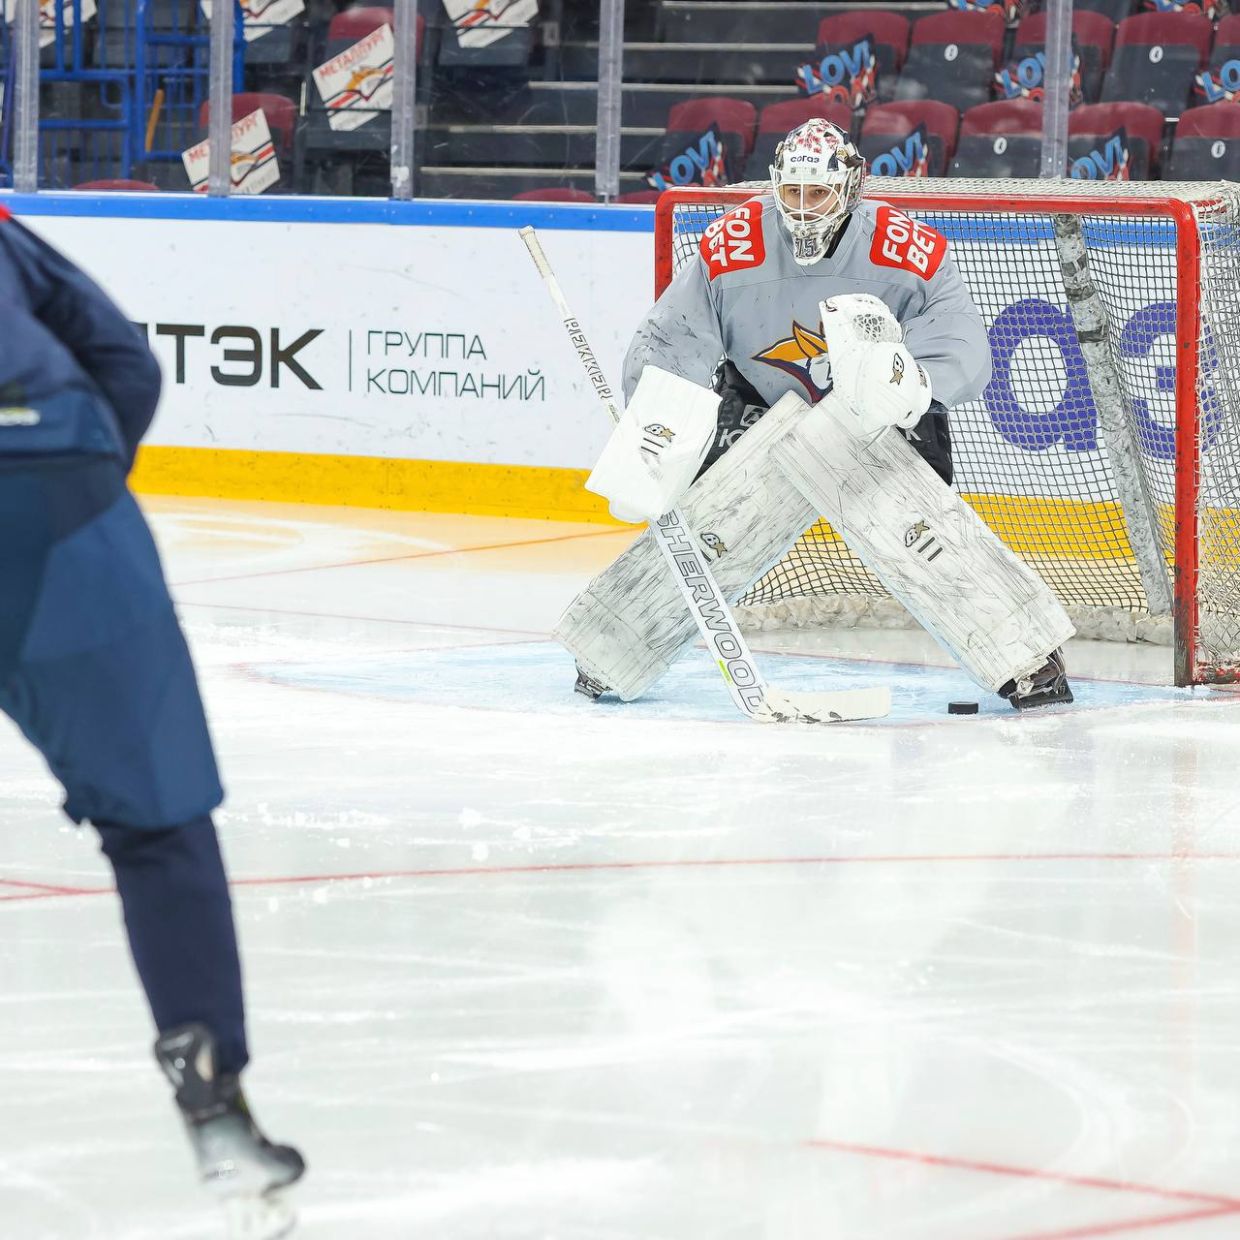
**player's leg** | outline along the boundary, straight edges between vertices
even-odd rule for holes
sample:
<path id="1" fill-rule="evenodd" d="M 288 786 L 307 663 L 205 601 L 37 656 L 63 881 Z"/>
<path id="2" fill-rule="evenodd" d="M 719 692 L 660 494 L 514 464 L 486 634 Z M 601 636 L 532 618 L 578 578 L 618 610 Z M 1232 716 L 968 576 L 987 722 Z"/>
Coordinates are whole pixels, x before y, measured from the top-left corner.
<path id="1" fill-rule="evenodd" d="M 255 1167 L 275 1185 L 300 1175 L 302 1161 L 291 1151 L 278 1175 L 269 1166 L 271 1149 L 249 1119 L 236 1079 L 247 1059 L 240 969 L 226 878 L 210 813 L 223 796 L 193 668 L 168 595 L 152 538 L 115 462 L 89 460 L 43 464 L 0 474 L 0 516 L 3 526 L 36 531 L 0 552 L 0 579 L 15 582 L 21 620 L 0 631 L 0 704 L 39 749 L 66 791 L 65 811 L 76 821 L 94 822 L 115 872 L 133 956 L 160 1033 L 156 1056 L 173 1080 L 205 1176 L 224 1190 L 252 1188 Z M 179 1085 L 200 1069 L 212 1106 L 188 1109 Z M 198 1049 L 193 1065 L 172 1068 L 188 1030 Z"/>

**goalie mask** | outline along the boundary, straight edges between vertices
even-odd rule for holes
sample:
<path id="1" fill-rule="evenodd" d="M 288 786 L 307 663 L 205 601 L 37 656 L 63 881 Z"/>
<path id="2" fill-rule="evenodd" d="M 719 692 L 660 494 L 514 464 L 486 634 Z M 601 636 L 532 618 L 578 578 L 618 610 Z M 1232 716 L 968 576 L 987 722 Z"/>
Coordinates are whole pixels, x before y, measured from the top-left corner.
<path id="1" fill-rule="evenodd" d="M 865 160 L 843 131 L 824 119 L 814 118 L 791 131 L 777 147 L 770 173 L 777 211 L 792 240 L 794 261 L 802 266 L 810 266 L 823 257 L 846 216 L 855 209 L 861 198 L 866 172 Z"/>

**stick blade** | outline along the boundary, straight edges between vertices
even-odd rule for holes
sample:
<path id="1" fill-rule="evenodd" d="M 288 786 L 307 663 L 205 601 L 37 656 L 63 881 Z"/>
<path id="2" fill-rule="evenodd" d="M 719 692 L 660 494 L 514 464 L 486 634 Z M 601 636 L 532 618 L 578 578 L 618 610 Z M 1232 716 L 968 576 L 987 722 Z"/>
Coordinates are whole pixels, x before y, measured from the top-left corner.
<path id="1" fill-rule="evenodd" d="M 793 722 L 817 724 L 856 721 L 885 717 L 891 712 L 891 695 L 888 687 L 881 687 L 833 692 L 788 694 L 767 685 L 765 699 L 766 710 L 754 717 L 769 722 Z"/>

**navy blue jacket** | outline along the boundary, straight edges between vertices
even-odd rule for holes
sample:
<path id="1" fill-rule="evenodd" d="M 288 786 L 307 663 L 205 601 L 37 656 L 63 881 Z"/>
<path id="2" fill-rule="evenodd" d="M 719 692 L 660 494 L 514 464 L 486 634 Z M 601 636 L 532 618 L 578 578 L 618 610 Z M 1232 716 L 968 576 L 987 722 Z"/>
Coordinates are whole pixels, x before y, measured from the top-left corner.
<path id="1" fill-rule="evenodd" d="M 0 207 L 0 460 L 11 462 L 24 456 L 75 453 L 114 455 L 130 466 L 138 444 L 154 416 L 162 382 L 158 364 L 141 334 L 94 282 Z"/>

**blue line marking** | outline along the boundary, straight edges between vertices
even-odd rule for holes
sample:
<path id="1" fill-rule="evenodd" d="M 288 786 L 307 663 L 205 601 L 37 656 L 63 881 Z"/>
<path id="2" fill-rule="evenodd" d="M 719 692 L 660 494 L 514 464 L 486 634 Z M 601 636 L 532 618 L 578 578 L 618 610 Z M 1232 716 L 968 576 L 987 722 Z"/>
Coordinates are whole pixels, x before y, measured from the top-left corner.
<path id="1" fill-rule="evenodd" d="M 689 652 L 641 700 L 626 704 L 609 695 L 594 704 L 571 691 L 575 674 L 571 657 L 554 642 L 535 642 L 526 644 L 444 648 L 330 664 L 256 664 L 252 670 L 273 683 L 394 700 L 527 714 L 609 717 L 615 720 L 742 722 L 716 672 L 702 651 Z M 758 660 L 771 683 L 790 691 L 824 691 L 887 686 L 892 690 L 892 712 L 886 719 L 848 726 L 882 726 L 890 724 L 943 723 L 962 727 L 979 719 L 1015 719 L 1021 717 L 999 696 L 983 692 L 959 669 L 763 653 Z M 1192 700 L 1192 691 L 1162 686 L 1076 678 L 1072 680 L 1075 704 L 1041 709 L 1033 717 L 1103 708 Z M 950 716 L 945 712 L 948 701 L 978 701 L 978 716 Z"/>
<path id="2" fill-rule="evenodd" d="M 42 216 L 290 223 L 364 224 L 492 228 L 517 228 L 529 225 L 545 231 L 572 231 L 654 233 L 654 209 L 648 206 L 615 206 L 504 201 L 422 200 L 403 202 L 388 199 L 243 196 L 218 199 L 196 194 L 163 194 L 47 192 L 26 195 L 0 190 L 0 202 L 16 216 Z"/>

